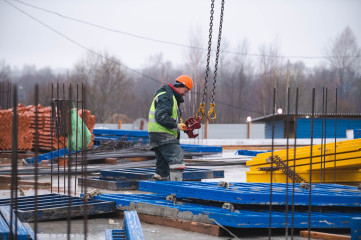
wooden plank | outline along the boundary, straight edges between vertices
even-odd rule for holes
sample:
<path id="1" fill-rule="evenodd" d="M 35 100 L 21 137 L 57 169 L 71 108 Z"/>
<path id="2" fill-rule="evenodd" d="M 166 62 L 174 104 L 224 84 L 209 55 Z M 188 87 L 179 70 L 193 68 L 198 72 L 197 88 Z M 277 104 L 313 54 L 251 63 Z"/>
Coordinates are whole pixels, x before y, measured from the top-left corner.
<path id="1" fill-rule="evenodd" d="M 12 181 L 12 176 L 10 175 L 0 175 L 0 179 L 1 181 L 10 182 Z M 25 178 L 29 178 L 29 175 L 18 175 L 17 178 L 17 180 L 23 179 Z"/>
<path id="2" fill-rule="evenodd" d="M 310 231 L 310 238 L 315 239 L 333 240 L 351 240 L 351 236 L 342 235 L 336 234 L 324 233 L 322 232 Z M 303 237 L 309 237 L 309 232 L 306 230 L 302 231 L 300 231 L 300 236 Z"/>
<path id="3" fill-rule="evenodd" d="M 28 175 L 19 175 L 18 174 L 17 179 L 18 184 L 33 185 L 35 184 L 35 181 L 31 180 L 21 180 L 25 178 L 27 178 L 28 179 L 32 177 Z M 12 176 L 8 175 L 0 175 L 0 180 L 3 182 L 11 182 L 12 180 Z M 51 186 L 51 183 L 49 182 L 45 182 L 39 181 L 38 184 L 38 186 Z"/>
<path id="4" fill-rule="evenodd" d="M 116 164 L 117 162 L 117 158 L 105 158 L 104 162 L 108 164 Z"/>
<path id="5" fill-rule="evenodd" d="M 140 220 L 141 221 L 147 223 L 171 227 L 188 231 L 200 233 L 219 237 L 224 235 L 224 231 L 219 226 L 215 225 L 197 222 L 178 219 L 170 218 L 159 216 L 144 214 L 138 212 L 138 216 Z M 120 215 L 120 216 L 124 216 L 124 211 L 118 211 Z"/>

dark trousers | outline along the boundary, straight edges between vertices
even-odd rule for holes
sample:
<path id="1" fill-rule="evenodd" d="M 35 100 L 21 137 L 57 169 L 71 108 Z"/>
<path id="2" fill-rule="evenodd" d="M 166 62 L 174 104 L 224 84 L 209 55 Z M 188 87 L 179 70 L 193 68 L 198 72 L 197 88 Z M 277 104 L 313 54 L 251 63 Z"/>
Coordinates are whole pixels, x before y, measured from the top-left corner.
<path id="1" fill-rule="evenodd" d="M 169 143 L 171 144 L 167 144 L 159 146 L 155 148 L 154 148 L 156 159 L 156 168 L 155 173 L 156 173 L 163 177 L 168 177 L 170 172 L 169 167 L 171 165 L 178 164 L 182 164 L 184 156 L 183 151 L 179 144 L 177 143 Z"/>

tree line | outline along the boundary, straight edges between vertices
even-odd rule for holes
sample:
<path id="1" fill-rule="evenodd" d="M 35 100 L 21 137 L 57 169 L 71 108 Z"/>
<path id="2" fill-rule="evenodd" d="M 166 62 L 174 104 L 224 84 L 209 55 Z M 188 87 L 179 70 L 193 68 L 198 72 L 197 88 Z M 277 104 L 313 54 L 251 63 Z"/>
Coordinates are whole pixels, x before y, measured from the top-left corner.
<path id="1" fill-rule="evenodd" d="M 337 106 L 337 113 L 359 113 L 361 108 L 361 49 L 358 45 L 356 37 L 350 28 L 346 27 L 340 34 L 335 37 L 325 51 L 325 60 L 323 64 L 310 68 L 301 61 L 290 61 L 281 55 L 279 46 L 275 44 L 259 47 L 259 55 L 255 58 L 249 54 L 250 43 L 245 39 L 239 44 L 236 50 L 237 54 L 223 54 L 230 50 L 226 41 L 222 43 L 217 73 L 216 84 L 213 83 L 214 70 L 211 61 L 205 100 L 207 108 L 214 88 L 217 119 L 215 123 L 242 123 L 246 121 L 247 116 L 256 117 L 272 114 L 274 110 L 274 101 L 277 108 L 281 108 L 286 112 L 288 107 L 291 113 L 295 111 L 296 105 L 296 92 L 298 92 L 297 108 L 299 113 L 312 112 L 312 88 L 316 90 L 315 112 L 334 112 Z M 187 74 L 193 78 L 195 85 L 191 93 L 185 97 L 185 103 L 182 107 L 183 118 L 194 117 L 204 92 L 206 53 L 199 48 L 192 48 L 185 52 L 184 64 L 175 67 L 172 62 L 163 59 L 162 54 L 151 56 L 145 66 L 140 69 L 129 69 L 116 57 L 106 52 L 89 52 L 73 68 L 64 73 L 57 74 L 49 67 L 37 70 L 35 66 L 24 66 L 21 72 L 12 70 L 4 61 L 0 62 L 0 82 L 9 81 L 18 85 L 19 93 L 19 102 L 25 105 L 33 104 L 33 90 L 35 83 L 39 84 L 40 91 L 39 102 L 48 107 L 51 97 L 51 84 L 85 84 L 87 93 L 87 107 L 96 117 L 98 123 L 116 123 L 122 117 L 130 122 L 138 118 L 147 118 L 150 105 L 155 91 L 164 84 L 173 83 L 178 75 Z M 201 47 L 200 39 L 194 38 L 189 41 L 194 46 Z"/>

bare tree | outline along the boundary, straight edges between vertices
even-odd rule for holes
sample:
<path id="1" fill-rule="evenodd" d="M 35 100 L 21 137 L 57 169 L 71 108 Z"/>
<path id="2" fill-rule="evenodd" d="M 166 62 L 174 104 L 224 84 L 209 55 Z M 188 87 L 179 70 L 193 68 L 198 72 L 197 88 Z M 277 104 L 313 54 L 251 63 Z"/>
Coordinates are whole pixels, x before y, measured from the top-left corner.
<path id="1" fill-rule="evenodd" d="M 87 106 L 97 118 L 97 122 L 102 122 L 107 118 L 115 113 L 122 113 L 130 107 L 133 89 L 132 89 L 133 85 L 121 63 L 117 58 L 106 53 L 102 54 L 98 54 L 88 53 L 83 60 L 76 65 L 74 71 L 68 80 L 73 83 L 85 83 L 87 86 Z"/>
<path id="2" fill-rule="evenodd" d="M 0 62 L 0 82 L 6 82 L 10 81 L 10 79 L 9 75 L 11 70 L 10 71 L 10 66 L 6 65 L 6 64 L 4 60 L 3 60 L 1 61 Z"/>
<path id="3" fill-rule="evenodd" d="M 346 96 L 352 88 L 353 81 L 352 80 L 360 74 L 361 58 L 361 50 L 358 45 L 356 38 L 352 30 L 348 26 L 331 42 L 331 44 L 327 50 L 327 54 L 329 55 L 329 63 L 331 67 L 336 70 L 337 74 L 337 85 L 340 90 L 340 96 L 341 98 Z"/>
<path id="4" fill-rule="evenodd" d="M 207 43 L 201 36 L 203 37 L 202 30 L 198 25 L 190 30 L 189 39 L 189 45 L 193 47 L 184 52 L 184 56 L 185 70 L 182 74 L 190 75 L 194 82 L 194 85 L 191 93 L 186 96 L 185 106 L 183 107 L 184 111 L 184 115 L 187 115 L 187 117 L 193 116 L 198 109 L 201 99 L 201 95 L 203 90 L 206 66 L 206 52 L 204 49 Z"/>
<path id="5" fill-rule="evenodd" d="M 175 77 L 173 66 L 170 61 L 165 61 L 162 54 L 158 54 L 149 57 L 147 65 L 142 68 L 139 72 L 141 73 L 134 76 L 134 81 L 137 87 L 134 90 L 133 107 L 134 115 L 137 117 L 148 118 L 148 114 L 151 102 L 154 97 L 155 91 L 163 85 L 167 84 L 174 81 Z"/>
<path id="6" fill-rule="evenodd" d="M 259 71 L 260 73 L 258 81 L 263 82 L 259 86 L 259 96 L 261 101 L 260 104 L 260 110 L 264 115 L 272 113 L 273 109 L 273 88 L 279 89 L 276 92 L 276 107 L 285 108 L 285 102 L 284 95 L 286 78 L 285 77 L 285 69 L 282 63 L 283 60 L 280 56 L 280 52 L 279 47 L 277 42 L 267 47 L 264 45 L 259 48 L 259 51 L 261 56 L 259 62 Z"/>

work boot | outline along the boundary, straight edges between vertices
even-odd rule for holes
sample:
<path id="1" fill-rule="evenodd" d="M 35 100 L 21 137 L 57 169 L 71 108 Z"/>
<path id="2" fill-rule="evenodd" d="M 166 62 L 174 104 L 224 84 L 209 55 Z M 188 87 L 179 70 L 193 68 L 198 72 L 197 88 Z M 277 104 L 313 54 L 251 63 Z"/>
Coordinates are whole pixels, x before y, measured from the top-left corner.
<path id="1" fill-rule="evenodd" d="M 179 164 L 174 164 L 169 166 L 170 170 L 185 170 L 186 169 L 186 165 L 183 163 Z"/>
<path id="2" fill-rule="evenodd" d="M 168 177 L 163 177 L 156 173 L 155 172 L 151 179 L 153 181 L 168 181 L 169 180 Z"/>

